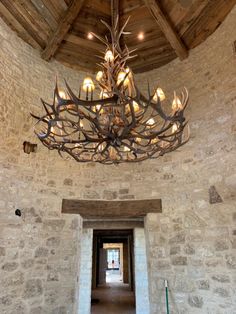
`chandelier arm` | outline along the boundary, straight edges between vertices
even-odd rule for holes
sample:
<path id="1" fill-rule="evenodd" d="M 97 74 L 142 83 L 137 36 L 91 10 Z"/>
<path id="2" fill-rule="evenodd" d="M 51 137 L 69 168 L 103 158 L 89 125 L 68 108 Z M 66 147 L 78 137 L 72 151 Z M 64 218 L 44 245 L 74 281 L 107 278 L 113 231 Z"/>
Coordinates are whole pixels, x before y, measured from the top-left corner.
<path id="1" fill-rule="evenodd" d="M 158 100 L 157 104 L 152 103 L 151 100 L 153 97 L 154 96 L 150 96 L 149 100 L 140 92 L 136 85 L 135 86 L 136 92 L 138 92 L 140 99 L 141 100 L 145 103 L 149 105 L 156 110 L 163 119 L 167 120 L 171 120 L 172 117 L 165 114 L 161 106 L 160 98 L 158 96 Z"/>

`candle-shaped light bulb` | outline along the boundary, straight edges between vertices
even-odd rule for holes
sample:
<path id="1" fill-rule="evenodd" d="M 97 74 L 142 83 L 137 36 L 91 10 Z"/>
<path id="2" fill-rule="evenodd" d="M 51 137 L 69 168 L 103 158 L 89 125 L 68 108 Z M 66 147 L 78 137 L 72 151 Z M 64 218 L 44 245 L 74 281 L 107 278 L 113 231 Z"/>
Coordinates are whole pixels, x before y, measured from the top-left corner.
<path id="1" fill-rule="evenodd" d="M 103 72 L 102 71 L 98 71 L 96 75 L 96 80 L 100 82 L 103 76 Z"/>
<path id="2" fill-rule="evenodd" d="M 151 144 L 156 144 L 158 142 L 158 138 L 155 138 L 151 140 Z"/>
<path id="3" fill-rule="evenodd" d="M 166 100 L 164 99 L 166 98 L 164 93 L 162 89 L 161 88 L 157 88 L 153 97 L 153 99 L 156 103 L 158 99 L 159 96 L 160 101 Z"/>
<path id="4" fill-rule="evenodd" d="M 83 91 L 87 92 L 85 93 L 89 92 L 92 92 L 95 88 L 95 86 L 91 78 L 90 77 L 86 77 L 83 82 L 82 89 L 83 87 Z"/>
<path id="5" fill-rule="evenodd" d="M 172 108 L 174 111 L 181 110 L 182 108 L 182 104 L 180 98 L 179 100 L 179 96 L 178 98 L 175 91 L 174 94 L 174 98 L 172 104 Z"/>
<path id="6" fill-rule="evenodd" d="M 172 133 L 174 133 L 178 130 L 178 126 L 175 122 L 172 127 Z"/>
<path id="7" fill-rule="evenodd" d="M 59 94 L 60 98 L 65 99 L 66 99 L 66 94 L 63 90 L 59 90 Z"/>
<path id="8" fill-rule="evenodd" d="M 81 119 L 79 124 L 80 126 L 80 128 L 83 128 L 84 127 L 83 122 Z"/>
<path id="9" fill-rule="evenodd" d="M 126 72 L 120 71 L 122 72 L 119 72 L 117 79 L 117 85 L 118 85 L 122 82 L 124 83 L 122 84 L 125 88 L 129 83 L 129 79 L 128 76 Z"/>
<path id="10" fill-rule="evenodd" d="M 106 90 L 102 90 L 104 91 L 101 91 L 100 95 L 100 99 L 105 99 L 110 97 L 107 91 Z"/>
<path id="11" fill-rule="evenodd" d="M 128 73 L 128 77 L 131 78 L 132 77 L 132 73 L 130 68 L 128 67 L 126 67 L 125 72 Z"/>
<path id="12" fill-rule="evenodd" d="M 133 102 L 133 107 L 135 112 L 138 112 L 140 110 L 139 106 L 137 102 L 133 101 L 132 104 Z"/>
<path id="13" fill-rule="evenodd" d="M 155 120 L 152 118 L 151 118 L 145 123 L 149 126 L 153 126 L 155 124 Z"/>
<path id="14" fill-rule="evenodd" d="M 114 56 L 111 50 L 107 50 L 105 54 L 105 58 L 104 56 L 105 61 L 110 62 L 112 62 L 114 60 Z"/>
<path id="15" fill-rule="evenodd" d="M 124 150 L 125 152 L 129 152 L 130 150 L 130 148 L 126 146 L 124 146 Z"/>

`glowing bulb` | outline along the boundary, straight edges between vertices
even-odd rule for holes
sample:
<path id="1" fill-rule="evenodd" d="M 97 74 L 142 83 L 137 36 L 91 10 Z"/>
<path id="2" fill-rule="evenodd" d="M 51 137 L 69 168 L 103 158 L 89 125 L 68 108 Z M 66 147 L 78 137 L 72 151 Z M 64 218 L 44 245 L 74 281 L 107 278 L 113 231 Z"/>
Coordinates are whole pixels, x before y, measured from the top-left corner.
<path id="1" fill-rule="evenodd" d="M 110 97 L 107 91 L 103 90 L 105 91 L 101 91 L 100 95 L 100 99 L 105 99 Z"/>
<path id="2" fill-rule="evenodd" d="M 127 73 L 123 72 L 119 72 L 117 79 L 117 85 L 118 85 L 122 82 L 123 82 L 122 86 L 123 85 L 126 87 L 129 83 L 129 79 Z"/>
<path id="3" fill-rule="evenodd" d="M 101 152 L 104 148 L 105 147 L 104 144 L 99 144 L 98 149 L 99 152 Z"/>
<path id="4" fill-rule="evenodd" d="M 181 110 L 182 108 L 182 104 L 179 98 L 178 96 L 177 98 L 175 91 L 174 93 L 174 99 L 172 103 L 172 108 L 174 111 Z"/>
<path id="5" fill-rule="evenodd" d="M 158 138 L 155 138 L 151 140 L 151 144 L 156 144 L 158 142 Z"/>
<path id="6" fill-rule="evenodd" d="M 165 95 L 162 89 L 161 88 L 157 88 L 157 89 L 153 97 L 153 100 L 157 102 L 159 96 L 160 101 L 166 100 L 165 99 Z"/>
<path id="7" fill-rule="evenodd" d="M 95 88 L 94 84 L 91 78 L 90 77 L 86 77 L 83 82 L 83 86 L 82 86 L 84 91 L 86 92 L 89 91 L 87 92 L 92 92 Z"/>
<path id="8" fill-rule="evenodd" d="M 130 79 L 132 75 L 132 73 L 129 67 L 126 67 L 125 72 L 128 73 L 129 73 L 128 76 Z"/>
<path id="9" fill-rule="evenodd" d="M 142 32 L 140 32 L 137 37 L 138 37 L 139 40 L 143 40 L 144 38 L 144 33 Z"/>
<path id="10" fill-rule="evenodd" d="M 130 148 L 126 146 L 124 146 L 124 150 L 125 152 L 129 152 L 130 150 Z"/>
<path id="11" fill-rule="evenodd" d="M 62 99 L 66 99 L 66 95 L 64 91 L 60 90 L 59 91 L 59 95 Z"/>
<path id="12" fill-rule="evenodd" d="M 172 133 L 174 133 L 178 130 L 178 126 L 175 122 L 175 124 L 173 124 L 172 129 Z"/>
<path id="13" fill-rule="evenodd" d="M 151 118 L 145 123 L 149 126 L 153 126 L 155 124 L 155 120 L 152 118 Z"/>
<path id="14" fill-rule="evenodd" d="M 84 122 L 80 120 L 80 124 L 79 122 L 80 128 L 82 128 L 84 127 L 83 123 Z"/>
<path id="15" fill-rule="evenodd" d="M 90 31 L 87 36 L 88 39 L 91 40 L 92 40 L 94 36 L 93 35 Z"/>
<path id="16" fill-rule="evenodd" d="M 105 54 L 105 58 L 104 56 L 105 61 L 110 62 L 112 62 L 114 60 L 114 56 L 111 50 L 108 50 Z"/>
<path id="17" fill-rule="evenodd" d="M 135 137 L 135 141 L 137 144 L 141 143 L 141 138 L 137 137 L 136 139 Z"/>
<path id="18" fill-rule="evenodd" d="M 133 107 L 135 112 L 138 112 L 140 110 L 139 106 L 137 102 L 133 101 Z"/>
<path id="19" fill-rule="evenodd" d="M 103 113 L 104 111 L 105 110 L 101 109 L 101 105 L 97 105 L 93 107 L 93 111 L 96 112 Z"/>
<path id="20" fill-rule="evenodd" d="M 97 81 L 101 81 L 101 80 L 103 76 L 103 72 L 102 71 L 98 71 L 96 75 L 96 79 Z"/>

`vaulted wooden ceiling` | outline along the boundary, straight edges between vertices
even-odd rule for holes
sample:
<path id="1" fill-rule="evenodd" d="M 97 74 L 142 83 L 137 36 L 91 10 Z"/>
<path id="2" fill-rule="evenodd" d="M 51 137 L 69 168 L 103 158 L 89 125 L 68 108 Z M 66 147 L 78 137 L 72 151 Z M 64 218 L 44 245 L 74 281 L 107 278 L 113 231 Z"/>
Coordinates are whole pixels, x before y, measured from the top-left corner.
<path id="1" fill-rule="evenodd" d="M 0 0 L 0 16 L 22 39 L 35 48 L 41 51 L 42 58 L 49 61 L 53 58 L 68 66 L 79 70 L 83 69 L 96 72 L 98 57 L 105 48 L 94 37 L 92 40 L 88 39 L 88 33 L 93 32 L 105 36 L 107 31 L 100 21 L 101 19 L 111 24 L 111 12 L 119 12 L 121 25 L 130 15 L 130 20 L 126 30 L 133 33 L 124 37 L 124 41 L 130 49 L 137 48 L 137 57 L 130 62 L 129 66 L 136 72 L 144 72 L 166 64 L 177 57 L 184 60 L 188 55 L 188 51 L 201 43 L 211 34 L 215 31 L 236 3 L 236 0 L 106 0 L 13 0 Z M 142 40 L 138 39 L 140 32 L 145 36 Z"/>

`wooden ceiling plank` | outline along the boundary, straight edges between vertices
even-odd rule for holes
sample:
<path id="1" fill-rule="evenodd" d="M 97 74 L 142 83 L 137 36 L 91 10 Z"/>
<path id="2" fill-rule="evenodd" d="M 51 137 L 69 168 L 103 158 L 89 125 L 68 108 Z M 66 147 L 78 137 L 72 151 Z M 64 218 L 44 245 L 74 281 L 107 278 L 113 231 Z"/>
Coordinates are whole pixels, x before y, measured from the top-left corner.
<path id="1" fill-rule="evenodd" d="M 67 214 L 80 214 L 83 218 L 90 219 L 102 218 L 113 219 L 117 218 L 120 219 L 137 218 L 141 218 L 145 217 L 149 213 L 162 213 L 162 205 L 160 199 L 135 200 L 113 201 L 91 200 L 73 200 L 63 199 L 62 206 L 62 213 Z"/>
<path id="2" fill-rule="evenodd" d="M 205 40 L 209 36 L 214 32 L 224 19 L 231 10 L 236 4 L 236 0 L 227 0 L 227 4 L 224 0 L 217 0 L 213 1 L 207 1 L 204 8 L 199 12 L 198 16 L 194 15 L 192 21 L 189 21 L 189 27 L 184 29 L 184 34 L 181 28 L 181 34 L 182 32 L 184 37 L 185 41 L 191 49 L 195 47 Z"/>
<path id="3" fill-rule="evenodd" d="M 59 9 L 57 5 L 55 7 L 54 2 L 53 4 L 51 0 L 42 0 L 43 3 L 54 17 L 57 22 L 59 22 L 59 21 L 61 17 L 64 12 Z"/>
<path id="4" fill-rule="evenodd" d="M 163 12 L 160 6 L 156 0 L 145 0 L 146 5 L 157 23 L 165 35 L 170 44 L 175 51 L 180 60 L 186 59 L 188 55 L 188 51 L 181 39 L 171 24 L 171 23 L 167 17 Z"/>
<path id="5" fill-rule="evenodd" d="M 80 37 L 74 34 L 70 33 L 68 34 L 67 34 L 64 40 L 71 43 L 75 44 L 79 46 L 81 46 L 85 48 L 90 48 L 98 52 L 103 51 L 106 49 L 105 45 L 103 45 L 97 42 L 83 38 Z"/>
<path id="6" fill-rule="evenodd" d="M 77 17 L 84 3 L 84 0 L 79 0 L 81 1 L 74 0 L 68 8 L 64 15 L 55 32 L 53 32 L 48 41 L 48 43 L 46 47 L 42 53 L 42 58 L 48 61 L 55 53 L 64 38 L 68 32 L 74 21 Z"/>
<path id="7" fill-rule="evenodd" d="M 4 21 L 11 29 L 17 33 L 17 35 L 25 41 L 34 48 L 39 49 L 41 48 L 37 41 L 31 36 L 28 32 L 16 19 L 14 15 L 13 16 L 9 10 L 0 2 L 0 16 Z"/>
<path id="8" fill-rule="evenodd" d="M 51 30 L 55 30 L 57 27 L 58 23 L 57 21 L 48 9 L 43 3 L 42 0 L 31 0 L 31 1 L 35 7 L 36 7 L 38 11 L 48 24 L 49 25 Z"/>
<path id="9" fill-rule="evenodd" d="M 45 44 L 45 42 L 42 38 L 38 33 L 36 27 L 23 15 L 22 14 L 15 5 L 17 3 L 12 1 L 6 0 L 1 0 L 2 3 L 7 9 L 15 18 L 23 27 L 35 41 L 39 44 L 41 48 L 44 48 Z"/>
<path id="10" fill-rule="evenodd" d="M 32 0 L 20 0 L 19 2 L 24 9 L 28 16 L 31 21 L 37 25 L 37 28 L 39 32 L 43 32 L 47 35 L 45 36 L 49 36 L 50 32 L 51 32 L 51 28 L 46 19 L 41 14 L 38 10 L 36 6 L 30 1 Z"/>
<path id="11" fill-rule="evenodd" d="M 13 7 L 18 11 L 28 24 L 34 30 L 35 34 L 43 40 L 45 46 L 45 44 L 49 35 L 49 29 L 47 32 L 45 29 L 45 25 L 42 26 L 42 22 L 41 24 L 39 20 L 39 15 L 34 14 L 33 9 L 28 7 L 27 6 L 30 2 L 30 0 L 15 0 L 17 1 L 13 1 Z"/>
<path id="12" fill-rule="evenodd" d="M 55 57 L 55 59 L 66 66 L 78 71 L 85 71 L 85 72 L 89 71 L 95 73 L 96 71 L 95 66 L 96 66 L 95 64 L 91 64 L 80 58 L 79 59 L 74 57 L 68 57 L 68 55 L 61 52 L 58 52 Z"/>

